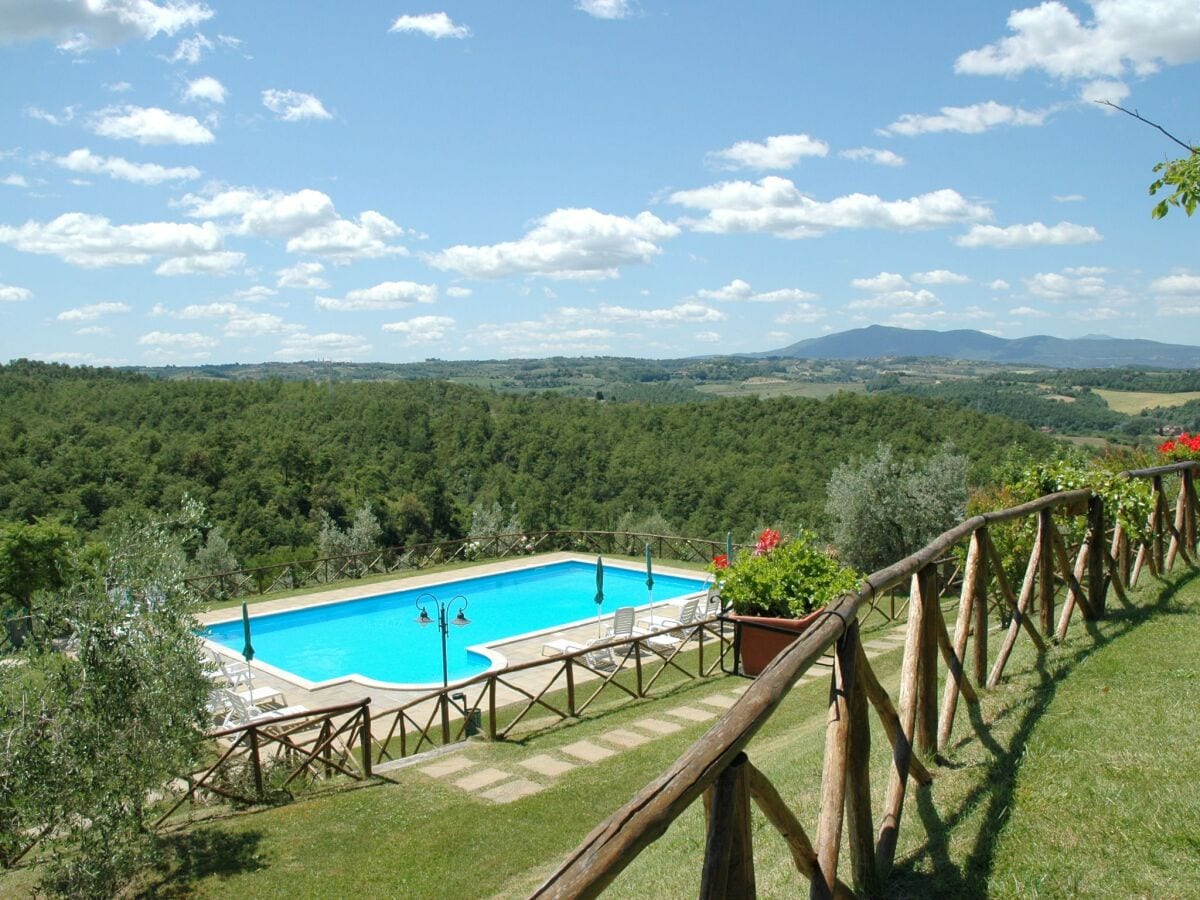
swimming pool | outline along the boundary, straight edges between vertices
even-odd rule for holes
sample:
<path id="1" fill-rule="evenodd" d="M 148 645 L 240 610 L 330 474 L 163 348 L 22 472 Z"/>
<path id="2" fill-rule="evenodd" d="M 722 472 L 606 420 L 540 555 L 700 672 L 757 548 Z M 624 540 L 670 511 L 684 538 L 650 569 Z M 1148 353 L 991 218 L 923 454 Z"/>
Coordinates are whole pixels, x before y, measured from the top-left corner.
<path id="1" fill-rule="evenodd" d="M 448 629 L 449 676 L 452 681 L 466 679 L 504 661 L 500 655 L 481 646 L 528 633 L 577 624 L 595 617 L 596 567 L 592 562 L 563 561 L 367 597 L 333 602 L 290 611 L 250 617 L 256 662 L 280 670 L 314 686 L 348 679 L 379 686 L 441 685 L 441 641 L 437 627 L 423 628 L 417 623 L 417 597 L 430 593 L 444 602 L 462 594 L 467 600 L 468 627 Z M 604 564 L 604 615 L 619 607 L 647 603 L 646 570 Z M 705 589 L 707 580 L 654 572 L 654 602 L 689 596 Z M 244 643 L 241 617 L 207 626 L 205 637 L 239 654 Z M 426 603 L 430 615 L 437 620 L 436 603 Z"/>

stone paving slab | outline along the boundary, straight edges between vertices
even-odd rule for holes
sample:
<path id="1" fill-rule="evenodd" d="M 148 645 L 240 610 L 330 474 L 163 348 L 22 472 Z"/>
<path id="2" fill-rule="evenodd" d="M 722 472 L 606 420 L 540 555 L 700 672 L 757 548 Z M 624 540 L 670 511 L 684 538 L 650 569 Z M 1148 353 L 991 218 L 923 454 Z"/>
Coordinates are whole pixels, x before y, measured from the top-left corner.
<path id="1" fill-rule="evenodd" d="M 699 699 L 700 703 L 722 709 L 729 709 L 738 702 L 737 698 L 722 694 L 719 694 Z"/>
<path id="2" fill-rule="evenodd" d="M 585 740 L 557 748 L 562 752 L 588 762 L 596 762 L 615 755 L 616 751 Z"/>
<path id="3" fill-rule="evenodd" d="M 633 722 L 632 725 L 645 731 L 660 735 L 672 734 L 681 730 L 683 726 L 677 723 L 668 720 L 654 719 L 647 718 Z"/>
<path id="4" fill-rule="evenodd" d="M 455 782 L 456 786 L 467 791 L 473 791 L 512 777 L 512 773 L 489 767 L 467 776 Z"/>
<path id="5" fill-rule="evenodd" d="M 456 756 L 421 768 L 422 773 L 435 778 L 442 778 L 476 765 L 474 761 L 461 757 Z"/>
<path id="6" fill-rule="evenodd" d="M 550 777 L 554 777 L 576 768 L 576 764 L 568 762 L 546 754 L 538 754 L 518 763 L 536 773 Z"/>
<path id="7" fill-rule="evenodd" d="M 667 714 L 682 719 L 693 722 L 702 722 L 710 720 L 716 717 L 717 713 L 689 706 L 684 706 L 667 711 Z"/>
<path id="8" fill-rule="evenodd" d="M 642 734 L 624 729 L 614 729 L 600 735 L 600 739 L 612 744 L 625 748 L 633 748 L 649 742 L 653 739 Z"/>
<path id="9" fill-rule="evenodd" d="M 510 803 L 543 790 L 547 786 L 522 778 L 517 779 L 498 786 L 482 793 L 480 796 L 495 803 L 502 804 Z"/>

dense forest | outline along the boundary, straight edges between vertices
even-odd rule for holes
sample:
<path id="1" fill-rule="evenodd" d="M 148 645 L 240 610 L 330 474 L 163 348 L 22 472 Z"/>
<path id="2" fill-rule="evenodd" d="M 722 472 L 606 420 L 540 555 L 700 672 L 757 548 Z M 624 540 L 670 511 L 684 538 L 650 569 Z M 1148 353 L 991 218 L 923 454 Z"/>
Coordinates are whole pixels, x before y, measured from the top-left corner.
<path id="1" fill-rule="evenodd" d="M 76 368 L 21 361 L 0 368 L 0 521 L 57 518 L 86 533 L 122 522 L 131 511 L 175 509 L 185 494 L 204 502 L 211 522 L 221 526 L 239 560 L 248 564 L 312 551 L 321 510 L 343 525 L 367 502 L 380 521 L 387 544 L 460 536 L 469 528 L 472 503 L 500 503 L 530 529 L 609 529 L 658 514 L 682 534 L 719 537 L 728 529 L 740 535 L 764 524 L 822 526 L 826 482 L 838 463 L 868 456 L 885 441 L 902 457 L 925 457 L 949 440 L 970 459 L 973 479 L 982 481 L 1013 447 L 1043 453 L 1050 441 L 1022 425 L 946 402 L 906 396 L 839 394 L 830 399 L 779 398 L 660 404 L 574 398 L 549 393 L 511 394 L 440 381 L 366 382 L 164 380 L 130 372 Z"/>

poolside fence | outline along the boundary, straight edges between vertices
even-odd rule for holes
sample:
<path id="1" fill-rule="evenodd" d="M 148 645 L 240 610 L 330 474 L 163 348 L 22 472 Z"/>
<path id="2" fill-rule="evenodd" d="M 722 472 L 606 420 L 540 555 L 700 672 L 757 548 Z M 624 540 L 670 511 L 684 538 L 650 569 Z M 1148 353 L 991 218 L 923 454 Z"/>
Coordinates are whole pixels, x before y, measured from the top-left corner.
<path id="1" fill-rule="evenodd" d="M 822 617 L 765 669 L 736 704 L 669 768 L 590 833 L 531 896 L 539 898 L 596 897 L 697 799 L 704 799 L 706 827 L 703 855 L 695 860 L 702 898 L 756 896 L 751 800 L 785 843 L 813 898 L 875 895 L 892 871 L 909 779 L 928 785 L 934 775 L 924 764 L 949 745 L 959 703 L 978 704 L 980 690 L 998 685 L 1017 641 L 1024 635 L 1043 654 L 1050 641 L 1063 639 L 1074 620 L 1087 624 L 1104 616 L 1109 589 L 1123 605 L 1146 567 L 1156 576 L 1170 572 L 1179 559 L 1196 568 L 1196 461 L 1125 473 L 1152 483 L 1154 503 L 1146 528 L 1126 529 L 1115 508 L 1087 489 L 1058 492 L 1019 506 L 975 516 L 943 534 L 916 553 L 867 577 L 859 590 L 830 603 Z M 752 741 L 802 675 L 830 650 L 834 653 L 823 764 L 813 841 L 795 811 L 747 755 Z M 894 701 L 875 676 L 859 639 L 859 618 L 886 590 L 908 583 L 910 598 L 898 700 Z M 953 553 L 963 558 L 963 576 L 953 637 L 944 619 L 935 561 Z M 892 751 L 886 772 L 873 773 L 888 783 L 881 810 L 872 810 L 870 753 L 872 706 Z M 1011 620 L 990 670 L 986 637 L 988 595 L 1006 607 Z M 945 692 L 938 692 L 939 656 L 945 665 Z M 850 866 L 839 866 L 845 830 Z M 1015 565 L 1023 570 L 1019 584 L 1007 574 Z"/>

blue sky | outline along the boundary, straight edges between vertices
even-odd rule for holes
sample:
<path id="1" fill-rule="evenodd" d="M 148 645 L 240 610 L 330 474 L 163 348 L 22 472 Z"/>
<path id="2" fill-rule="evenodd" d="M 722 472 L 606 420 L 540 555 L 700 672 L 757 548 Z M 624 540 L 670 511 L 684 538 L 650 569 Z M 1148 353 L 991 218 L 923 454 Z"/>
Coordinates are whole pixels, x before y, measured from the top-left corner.
<path id="1" fill-rule="evenodd" d="M 1106 334 L 1200 344 L 1200 224 L 1177 211 L 1155 223 L 1147 190 L 1155 163 L 1182 151 L 1153 129 L 1092 102 L 1110 98 L 1160 122 L 1186 141 L 1200 142 L 1200 5 L 1193 0 L 1101 0 L 1023 6 L 989 2 L 689 3 L 660 0 L 537 0 L 419 4 L 190 0 L 0 0 L 0 360 L 24 357 L 88 364 L 180 364 L 335 359 L 388 362 L 600 354 L 662 358 L 764 350 L 872 323 L 935 329 L 974 328 L 1005 336 Z"/>

